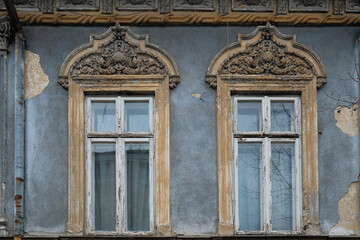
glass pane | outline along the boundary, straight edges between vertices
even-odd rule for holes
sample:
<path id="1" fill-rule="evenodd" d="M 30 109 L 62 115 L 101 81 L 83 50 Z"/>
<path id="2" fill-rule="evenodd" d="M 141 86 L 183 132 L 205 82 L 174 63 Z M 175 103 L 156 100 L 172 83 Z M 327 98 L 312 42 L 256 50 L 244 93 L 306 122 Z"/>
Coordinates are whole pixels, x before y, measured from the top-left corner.
<path id="1" fill-rule="evenodd" d="M 125 121 L 126 131 L 129 132 L 148 132 L 149 130 L 149 102 L 134 102 L 126 101 L 125 104 Z"/>
<path id="2" fill-rule="evenodd" d="M 261 129 L 261 114 L 262 108 L 261 101 L 238 101 L 238 130 L 241 131 L 260 131 Z"/>
<path id="3" fill-rule="evenodd" d="M 115 161 L 116 157 L 115 152 L 115 143 L 96 143 L 92 145 L 92 155 L 94 163 L 95 179 L 95 192 L 94 196 L 95 200 L 94 204 L 95 212 L 94 218 L 95 222 L 95 230 L 100 231 L 116 231 L 116 178 L 115 176 L 116 172 Z"/>
<path id="4" fill-rule="evenodd" d="M 295 118 L 294 117 L 294 102 L 292 101 L 271 101 L 271 131 L 294 131 Z"/>
<path id="5" fill-rule="evenodd" d="M 149 143 L 128 143 L 125 147 L 126 152 L 127 174 L 127 230 L 132 231 L 150 231 L 150 221 L 149 198 Z"/>
<path id="6" fill-rule="evenodd" d="M 293 165 L 294 161 L 295 149 L 295 143 L 272 143 L 271 154 L 272 185 L 272 228 L 274 231 L 283 230 L 294 230 L 294 212 L 293 193 L 294 189 L 293 182 Z"/>
<path id="7" fill-rule="evenodd" d="M 92 131 L 101 132 L 115 132 L 116 127 L 115 102 L 92 102 Z"/>
<path id="8" fill-rule="evenodd" d="M 262 230 L 262 224 L 261 218 L 262 214 L 261 207 L 261 178 L 262 180 L 261 170 L 262 143 L 238 143 L 238 188 L 239 210 L 239 219 L 240 231 L 257 231 Z"/>

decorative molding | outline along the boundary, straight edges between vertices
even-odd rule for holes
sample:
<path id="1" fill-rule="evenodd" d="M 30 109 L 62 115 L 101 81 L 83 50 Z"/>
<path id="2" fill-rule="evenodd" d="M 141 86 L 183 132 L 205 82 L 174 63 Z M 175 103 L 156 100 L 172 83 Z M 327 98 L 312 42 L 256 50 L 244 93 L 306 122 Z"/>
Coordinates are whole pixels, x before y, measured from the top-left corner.
<path id="1" fill-rule="evenodd" d="M 85 11 L 98 11 L 99 9 L 99 0 L 57 0 L 57 10 L 64 11 L 68 10 Z"/>
<path id="2" fill-rule="evenodd" d="M 344 4 L 344 0 L 334 0 L 333 13 L 335 15 L 341 15 L 343 14 Z"/>
<path id="3" fill-rule="evenodd" d="M 289 0 L 289 11 L 300 12 L 328 12 L 329 10 L 329 1 L 327 0 Z"/>
<path id="4" fill-rule="evenodd" d="M 169 14 L 171 11 L 171 1 L 169 0 L 160 0 L 160 14 Z"/>
<path id="5" fill-rule="evenodd" d="M 268 23 L 265 26 L 260 26 L 253 32 L 249 34 L 239 34 L 238 38 L 238 42 L 232 44 L 226 47 L 212 60 L 207 73 L 208 79 L 206 80 L 212 87 L 216 87 L 214 76 L 255 76 L 275 76 L 287 79 L 292 76 L 298 77 L 299 79 L 315 77 L 319 88 L 326 82 L 326 76 L 324 67 L 319 57 L 311 50 L 303 45 L 299 44 L 295 42 L 295 37 L 282 34 L 273 26 Z"/>
<path id="6" fill-rule="evenodd" d="M 360 1 L 356 0 L 346 0 L 346 12 L 356 12 L 356 13 L 360 12 Z"/>
<path id="7" fill-rule="evenodd" d="M 102 13 L 105 14 L 112 14 L 113 10 L 113 0 L 103 0 L 102 3 Z"/>
<path id="8" fill-rule="evenodd" d="M 4 16 L 0 18 L 0 51 L 6 51 L 8 50 L 8 46 L 10 37 L 10 25 L 9 18 L 6 16 Z"/>
<path id="9" fill-rule="evenodd" d="M 15 6 L 17 11 L 22 11 L 26 12 L 31 11 L 40 11 L 41 9 L 41 0 L 21 0 L 17 1 L 14 1 Z M 4 2 L 5 1 L 0 1 L 0 9 L 2 10 L 6 10 L 6 8 Z"/>
<path id="10" fill-rule="evenodd" d="M 173 5 L 174 3 L 173 9 L 175 10 L 194 11 L 215 11 L 215 0 L 172 0 L 174 1 Z"/>
<path id="11" fill-rule="evenodd" d="M 222 14 L 228 14 L 229 12 L 229 1 L 227 0 L 219 0 L 219 13 Z"/>
<path id="12" fill-rule="evenodd" d="M 273 11 L 274 7 L 273 0 L 232 0 L 232 10 L 235 11 L 248 11 L 246 12 L 259 11 L 264 12 L 269 11 Z"/>
<path id="13" fill-rule="evenodd" d="M 277 0 L 276 4 L 276 8 L 277 14 L 281 15 L 285 15 L 287 12 L 287 0 Z"/>
<path id="14" fill-rule="evenodd" d="M 120 11 L 126 10 L 137 11 L 152 11 L 157 9 L 158 7 L 158 1 L 156 0 L 117 0 L 116 3 L 116 9 Z"/>
<path id="15" fill-rule="evenodd" d="M 44 0 L 43 3 L 43 13 L 48 14 L 53 14 L 54 12 L 54 5 L 53 7 L 54 1 L 52 0 Z"/>
<path id="16" fill-rule="evenodd" d="M 172 58 L 162 49 L 155 45 L 148 42 L 148 35 L 141 36 L 134 33 L 127 27 L 123 27 L 116 23 L 116 26 L 112 27 L 106 32 L 101 35 L 92 35 L 90 43 L 83 45 L 76 49 L 67 57 L 60 70 L 59 79 L 59 84 L 66 88 L 68 87 L 68 78 L 83 75 L 89 76 L 100 75 L 145 75 L 166 76 L 170 76 L 170 87 L 173 88 L 179 83 L 179 73 L 176 65 Z"/>

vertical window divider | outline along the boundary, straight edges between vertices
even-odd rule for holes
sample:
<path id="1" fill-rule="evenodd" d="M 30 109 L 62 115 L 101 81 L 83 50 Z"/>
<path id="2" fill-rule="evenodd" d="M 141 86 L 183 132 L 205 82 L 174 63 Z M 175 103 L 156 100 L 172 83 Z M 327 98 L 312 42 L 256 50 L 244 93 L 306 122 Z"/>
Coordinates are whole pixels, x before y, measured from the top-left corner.
<path id="1" fill-rule="evenodd" d="M 234 174 L 233 178 L 234 178 L 233 194 L 234 204 L 233 204 L 235 208 L 233 209 L 239 209 L 238 184 L 239 186 L 238 179 L 238 149 L 239 139 L 235 138 L 231 138 L 233 139 L 234 159 L 233 163 L 234 165 L 233 167 L 234 171 L 233 175 Z M 234 213 L 235 223 L 236 228 L 235 231 L 240 231 L 240 226 L 239 215 L 238 211 L 235 215 Z"/>
<path id="2" fill-rule="evenodd" d="M 122 178 L 122 170 L 123 168 L 121 158 L 122 151 L 118 149 L 121 149 L 121 139 L 117 137 L 116 142 L 116 214 L 116 231 L 117 233 L 121 233 L 122 231 L 121 227 L 122 223 L 122 211 L 121 206 L 123 190 L 121 186 Z"/>
<path id="3" fill-rule="evenodd" d="M 120 208 L 119 206 L 120 212 L 119 216 L 120 220 L 120 226 L 119 226 L 121 234 L 125 232 L 127 223 L 126 220 L 126 198 L 125 200 L 126 192 L 126 173 L 125 144 L 125 139 L 121 138 L 119 138 L 120 146 L 119 145 L 120 154 L 119 154 L 121 157 L 119 163 L 120 161 Z"/>
<path id="4" fill-rule="evenodd" d="M 265 185 L 263 190 L 265 197 L 264 195 L 265 221 L 265 227 L 264 231 L 267 233 L 271 232 L 271 162 L 270 160 L 271 156 L 271 152 L 270 141 L 268 137 L 265 137 L 264 142 L 264 148 L 263 161 L 265 172 L 264 170 L 265 176 Z"/>

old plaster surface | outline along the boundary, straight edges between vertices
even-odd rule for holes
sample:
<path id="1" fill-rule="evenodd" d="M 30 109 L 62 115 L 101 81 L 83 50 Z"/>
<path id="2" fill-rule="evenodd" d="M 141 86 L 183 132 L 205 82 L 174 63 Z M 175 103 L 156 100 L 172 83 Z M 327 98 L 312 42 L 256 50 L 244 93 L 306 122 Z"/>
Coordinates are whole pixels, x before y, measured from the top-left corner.
<path id="1" fill-rule="evenodd" d="M 329 233 L 334 235 L 351 234 L 360 234 L 360 181 L 359 181 L 352 183 L 349 187 L 348 191 L 339 202 L 338 205 L 339 221 L 335 226 L 331 228 Z M 358 179 L 360 180 L 360 175 Z"/>
<path id="2" fill-rule="evenodd" d="M 24 96 L 25 100 L 29 99 L 36 96 L 40 94 L 48 84 L 49 83 L 49 79 L 48 75 L 45 74 L 42 68 L 40 63 L 40 59 L 39 55 L 30 51 L 25 51 L 25 55 L 24 76 Z"/>
<path id="3" fill-rule="evenodd" d="M 346 106 L 339 106 L 334 110 L 334 114 L 337 121 L 336 126 L 340 128 L 342 132 L 350 136 L 355 136 L 359 134 L 360 130 L 360 99 L 359 101 L 349 108 Z"/>
<path id="4" fill-rule="evenodd" d="M 174 59 L 178 66 L 182 81 L 170 94 L 171 124 L 170 148 L 171 170 L 171 213 L 172 229 L 175 234 L 215 234 L 218 217 L 216 126 L 216 91 L 205 84 L 205 74 L 210 61 L 222 48 L 235 41 L 238 33 L 251 33 L 255 26 L 241 27 L 162 27 L 132 27 L 133 32 L 140 34 L 149 34 L 150 41 L 166 50 Z M 27 49 L 39 55 L 42 68 L 49 77 L 49 84 L 39 96 L 26 100 L 26 146 L 25 231 L 31 234 L 56 234 L 65 233 L 67 217 L 67 154 L 68 150 L 67 119 L 67 92 L 57 82 L 57 76 L 60 67 L 66 56 L 75 48 L 88 41 L 90 33 L 103 33 L 108 27 L 74 27 L 29 26 L 23 28 L 27 41 Z M 320 219 L 324 233 L 328 233 L 330 228 L 338 222 L 338 202 L 347 191 L 350 184 L 356 180 L 360 172 L 359 135 L 351 137 L 341 131 L 336 125 L 334 114 L 336 102 L 325 96 L 324 91 L 335 91 L 340 92 L 353 91 L 352 84 L 339 84 L 338 79 L 354 71 L 355 42 L 360 31 L 359 27 L 279 27 L 279 31 L 286 34 L 296 34 L 297 41 L 312 49 L 319 55 L 325 66 L 329 82 L 318 92 L 319 116 L 319 155 Z"/>

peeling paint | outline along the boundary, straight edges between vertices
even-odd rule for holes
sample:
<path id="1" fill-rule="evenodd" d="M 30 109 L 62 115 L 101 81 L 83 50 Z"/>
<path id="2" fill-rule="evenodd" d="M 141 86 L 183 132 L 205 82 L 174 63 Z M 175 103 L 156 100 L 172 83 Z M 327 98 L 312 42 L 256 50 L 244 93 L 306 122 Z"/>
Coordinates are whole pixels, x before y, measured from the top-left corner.
<path id="1" fill-rule="evenodd" d="M 342 132 L 343 132 L 350 136 L 355 136 L 359 134 L 360 130 L 360 101 L 356 102 L 353 106 L 349 108 L 345 106 L 338 106 L 335 110 L 334 112 L 336 120 L 337 120 L 336 125 L 336 126 L 340 128 Z"/>
<path id="2" fill-rule="evenodd" d="M 198 93 L 192 93 L 191 95 L 195 98 L 200 99 L 202 94 Z"/>
<path id="3" fill-rule="evenodd" d="M 329 233 L 332 235 L 343 235 L 360 234 L 360 175 L 359 180 L 351 184 L 347 192 L 338 203 L 338 207 L 339 219 L 337 224 L 331 228 Z"/>
<path id="4" fill-rule="evenodd" d="M 30 51 L 25 51 L 25 60 L 24 71 L 25 75 L 24 78 L 25 82 L 24 83 L 24 90 L 25 94 L 24 96 L 25 100 L 28 99 L 32 98 L 40 94 L 45 88 L 48 84 L 49 83 L 49 79 L 48 75 L 45 74 L 41 65 L 40 64 L 40 59 L 39 55 Z"/>

